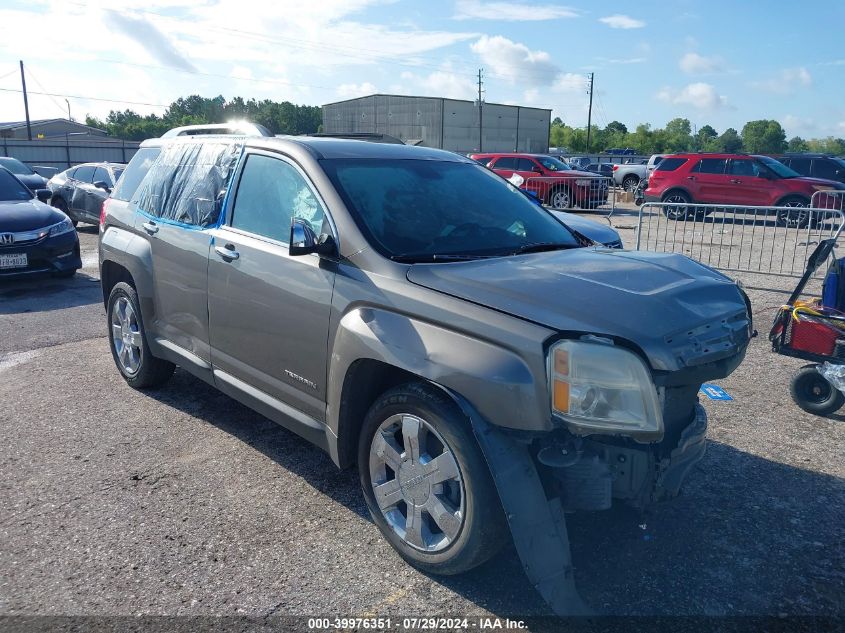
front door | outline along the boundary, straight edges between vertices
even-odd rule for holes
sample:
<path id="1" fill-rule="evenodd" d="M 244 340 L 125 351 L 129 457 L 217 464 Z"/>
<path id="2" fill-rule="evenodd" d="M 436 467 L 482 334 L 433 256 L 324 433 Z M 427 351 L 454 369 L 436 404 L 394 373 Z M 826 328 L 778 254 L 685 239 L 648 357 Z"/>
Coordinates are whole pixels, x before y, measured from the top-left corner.
<path id="1" fill-rule="evenodd" d="M 277 154 L 254 152 L 245 157 L 235 193 L 224 224 L 214 231 L 208 258 L 208 305 L 212 363 L 216 372 L 220 370 L 320 421 L 325 421 L 327 347 L 335 264 L 316 255 L 290 257 L 288 246 L 292 216 L 306 219 L 318 235 L 329 230 L 324 206 L 313 187 L 295 164 Z"/>
<path id="2" fill-rule="evenodd" d="M 771 181 L 765 178 L 760 177 L 760 166 L 753 159 L 731 159 L 728 169 L 730 195 L 735 204 L 745 204 L 755 206 L 765 206 L 770 204 L 770 193 L 772 189 Z"/>
<path id="3" fill-rule="evenodd" d="M 93 179 L 95 168 L 89 165 L 82 165 L 76 169 L 73 178 L 71 197 L 68 201 L 68 207 L 74 214 L 74 216 L 85 221 L 86 219 L 86 200 L 88 193 L 93 186 Z"/>

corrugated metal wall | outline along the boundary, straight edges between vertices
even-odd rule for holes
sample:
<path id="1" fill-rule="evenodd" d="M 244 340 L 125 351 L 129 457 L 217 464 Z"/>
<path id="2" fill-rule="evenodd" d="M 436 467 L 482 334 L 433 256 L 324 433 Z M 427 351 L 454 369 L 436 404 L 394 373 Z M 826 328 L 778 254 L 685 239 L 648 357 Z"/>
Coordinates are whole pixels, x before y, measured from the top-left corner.
<path id="1" fill-rule="evenodd" d="M 0 138 L 0 151 L 2 155 L 17 158 L 31 167 L 46 167 L 37 171 L 46 176 L 51 172 L 62 171 L 74 165 L 87 162 L 107 162 L 123 163 L 128 162 L 137 150 L 139 143 L 130 141 L 108 141 L 100 142 L 88 140 L 75 141 L 62 139 L 26 140 L 19 140 Z"/>
<path id="2" fill-rule="evenodd" d="M 467 101 L 435 98 L 374 95 L 323 106 L 323 132 L 342 133 L 359 132 L 387 134 L 405 141 L 422 140 L 421 145 L 465 153 L 479 150 L 479 111 L 474 103 Z M 550 110 L 495 104 L 483 104 L 482 151 L 507 151 L 548 152 Z"/>

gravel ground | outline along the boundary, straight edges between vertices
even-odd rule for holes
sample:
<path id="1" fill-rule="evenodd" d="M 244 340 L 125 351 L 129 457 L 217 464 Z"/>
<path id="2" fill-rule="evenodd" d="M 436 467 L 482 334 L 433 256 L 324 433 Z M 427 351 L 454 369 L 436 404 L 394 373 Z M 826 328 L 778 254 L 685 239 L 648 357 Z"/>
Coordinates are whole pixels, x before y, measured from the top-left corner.
<path id="1" fill-rule="evenodd" d="M 547 614 L 546 607 L 527 582 L 512 547 L 478 570 L 457 578 L 431 578 L 412 569 L 393 553 L 367 516 L 355 473 L 338 471 L 320 451 L 180 370 L 163 390 L 142 394 L 128 388 L 115 370 L 108 350 L 96 265 L 96 229 L 81 229 L 86 268 L 73 280 L 40 280 L 0 284 L 0 511 L 0 614 L 130 615 L 319 614 L 492 614 L 503 616 Z M 653 510 L 643 531 L 640 517 L 622 510 L 573 517 L 569 522 L 579 585 L 586 601 L 603 612 L 624 615 L 845 615 L 845 465 L 845 417 L 817 418 L 798 410 L 787 393 L 791 375 L 802 362 L 771 354 L 765 334 L 784 292 L 764 291 L 767 279 L 747 282 L 761 336 L 753 341 L 744 364 L 721 384 L 735 399 L 731 402 L 703 401 L 711 420 L 709 452 L 689 476 L 681 498 Z M 630 244 L 636 217 L 622 210 L 611 221 Z"/>

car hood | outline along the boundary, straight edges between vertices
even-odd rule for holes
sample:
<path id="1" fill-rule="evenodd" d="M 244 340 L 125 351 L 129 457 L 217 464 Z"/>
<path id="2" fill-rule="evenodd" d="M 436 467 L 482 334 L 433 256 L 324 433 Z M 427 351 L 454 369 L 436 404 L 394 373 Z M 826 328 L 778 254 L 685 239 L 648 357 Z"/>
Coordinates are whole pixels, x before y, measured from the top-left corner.
<path id="1" fill-rule="evenodd" d="M 656 370 L 674 371 L 736 357 L 728 372 L 741 360 L 749 339 L 751 326 L 744 296 L 735 283 L 723 275 L 684 256 L 675 254 L 587 248 L 442 264 L 415 264 L 408 269 L 407 278 L 413 283 L 573 335 L 592 334 L 622 339 L 642 349 Z"/>
<path id="2" fill-rule="evenodd" d="M 35 199 L 27 201 L 0 201 L 0 233 L 28 231 L 37 229 L 52 225 L 62 221 L 66 216 L 60 211 Z"/>
<path id="3" fill-rule="evenodd" d="M 31 190 L 41 189 L 46 187 L 47 179 L 37 174 L 26 174 L 22 175 L 15 175 L 19 180 Z"/>
<path id="4" fill-rule="evenodd" d="M 621 238 L 618 232 L 611 227 L 589 219 L 571 213 L 556 211 L 550 211 L 554 216 L 566 225 L 587 238 L 599 244 L 606 245 L 617 242 L 621 242 Z"/>

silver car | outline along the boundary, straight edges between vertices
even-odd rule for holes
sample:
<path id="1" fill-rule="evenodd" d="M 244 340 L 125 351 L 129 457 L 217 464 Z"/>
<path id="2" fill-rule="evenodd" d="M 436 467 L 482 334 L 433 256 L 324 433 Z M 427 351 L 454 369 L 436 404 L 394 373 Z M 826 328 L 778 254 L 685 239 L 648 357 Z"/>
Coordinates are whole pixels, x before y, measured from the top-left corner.
<path id="1" fill-rule="evenodd" d="M 704 452 L 707 417 L 696 396 L 702 381 L 728 376 L 743 359 L 752 332 L 748 299 L 732 280 L 683 256 L 594 247 L 501 178 L 470 159 L 435 149 L 327 138 L 155 138 L 142 144 L 107 203 L 100 231 L 100 270 L 114 362 L 127 384 L 139 389 L 161 388 L 178 366 L 326 450 L 338 468 L 357 467 L 366 504 L 383 535 L 405 560 L 426 572 L 456 575 L 492 557 L 511 537 L 532 583 L 559 614 L 586 611 L 574 585 L 564 512 L 605 510 L 615 502 L 641 507 L 676 495 L 686 474 Z"/>

